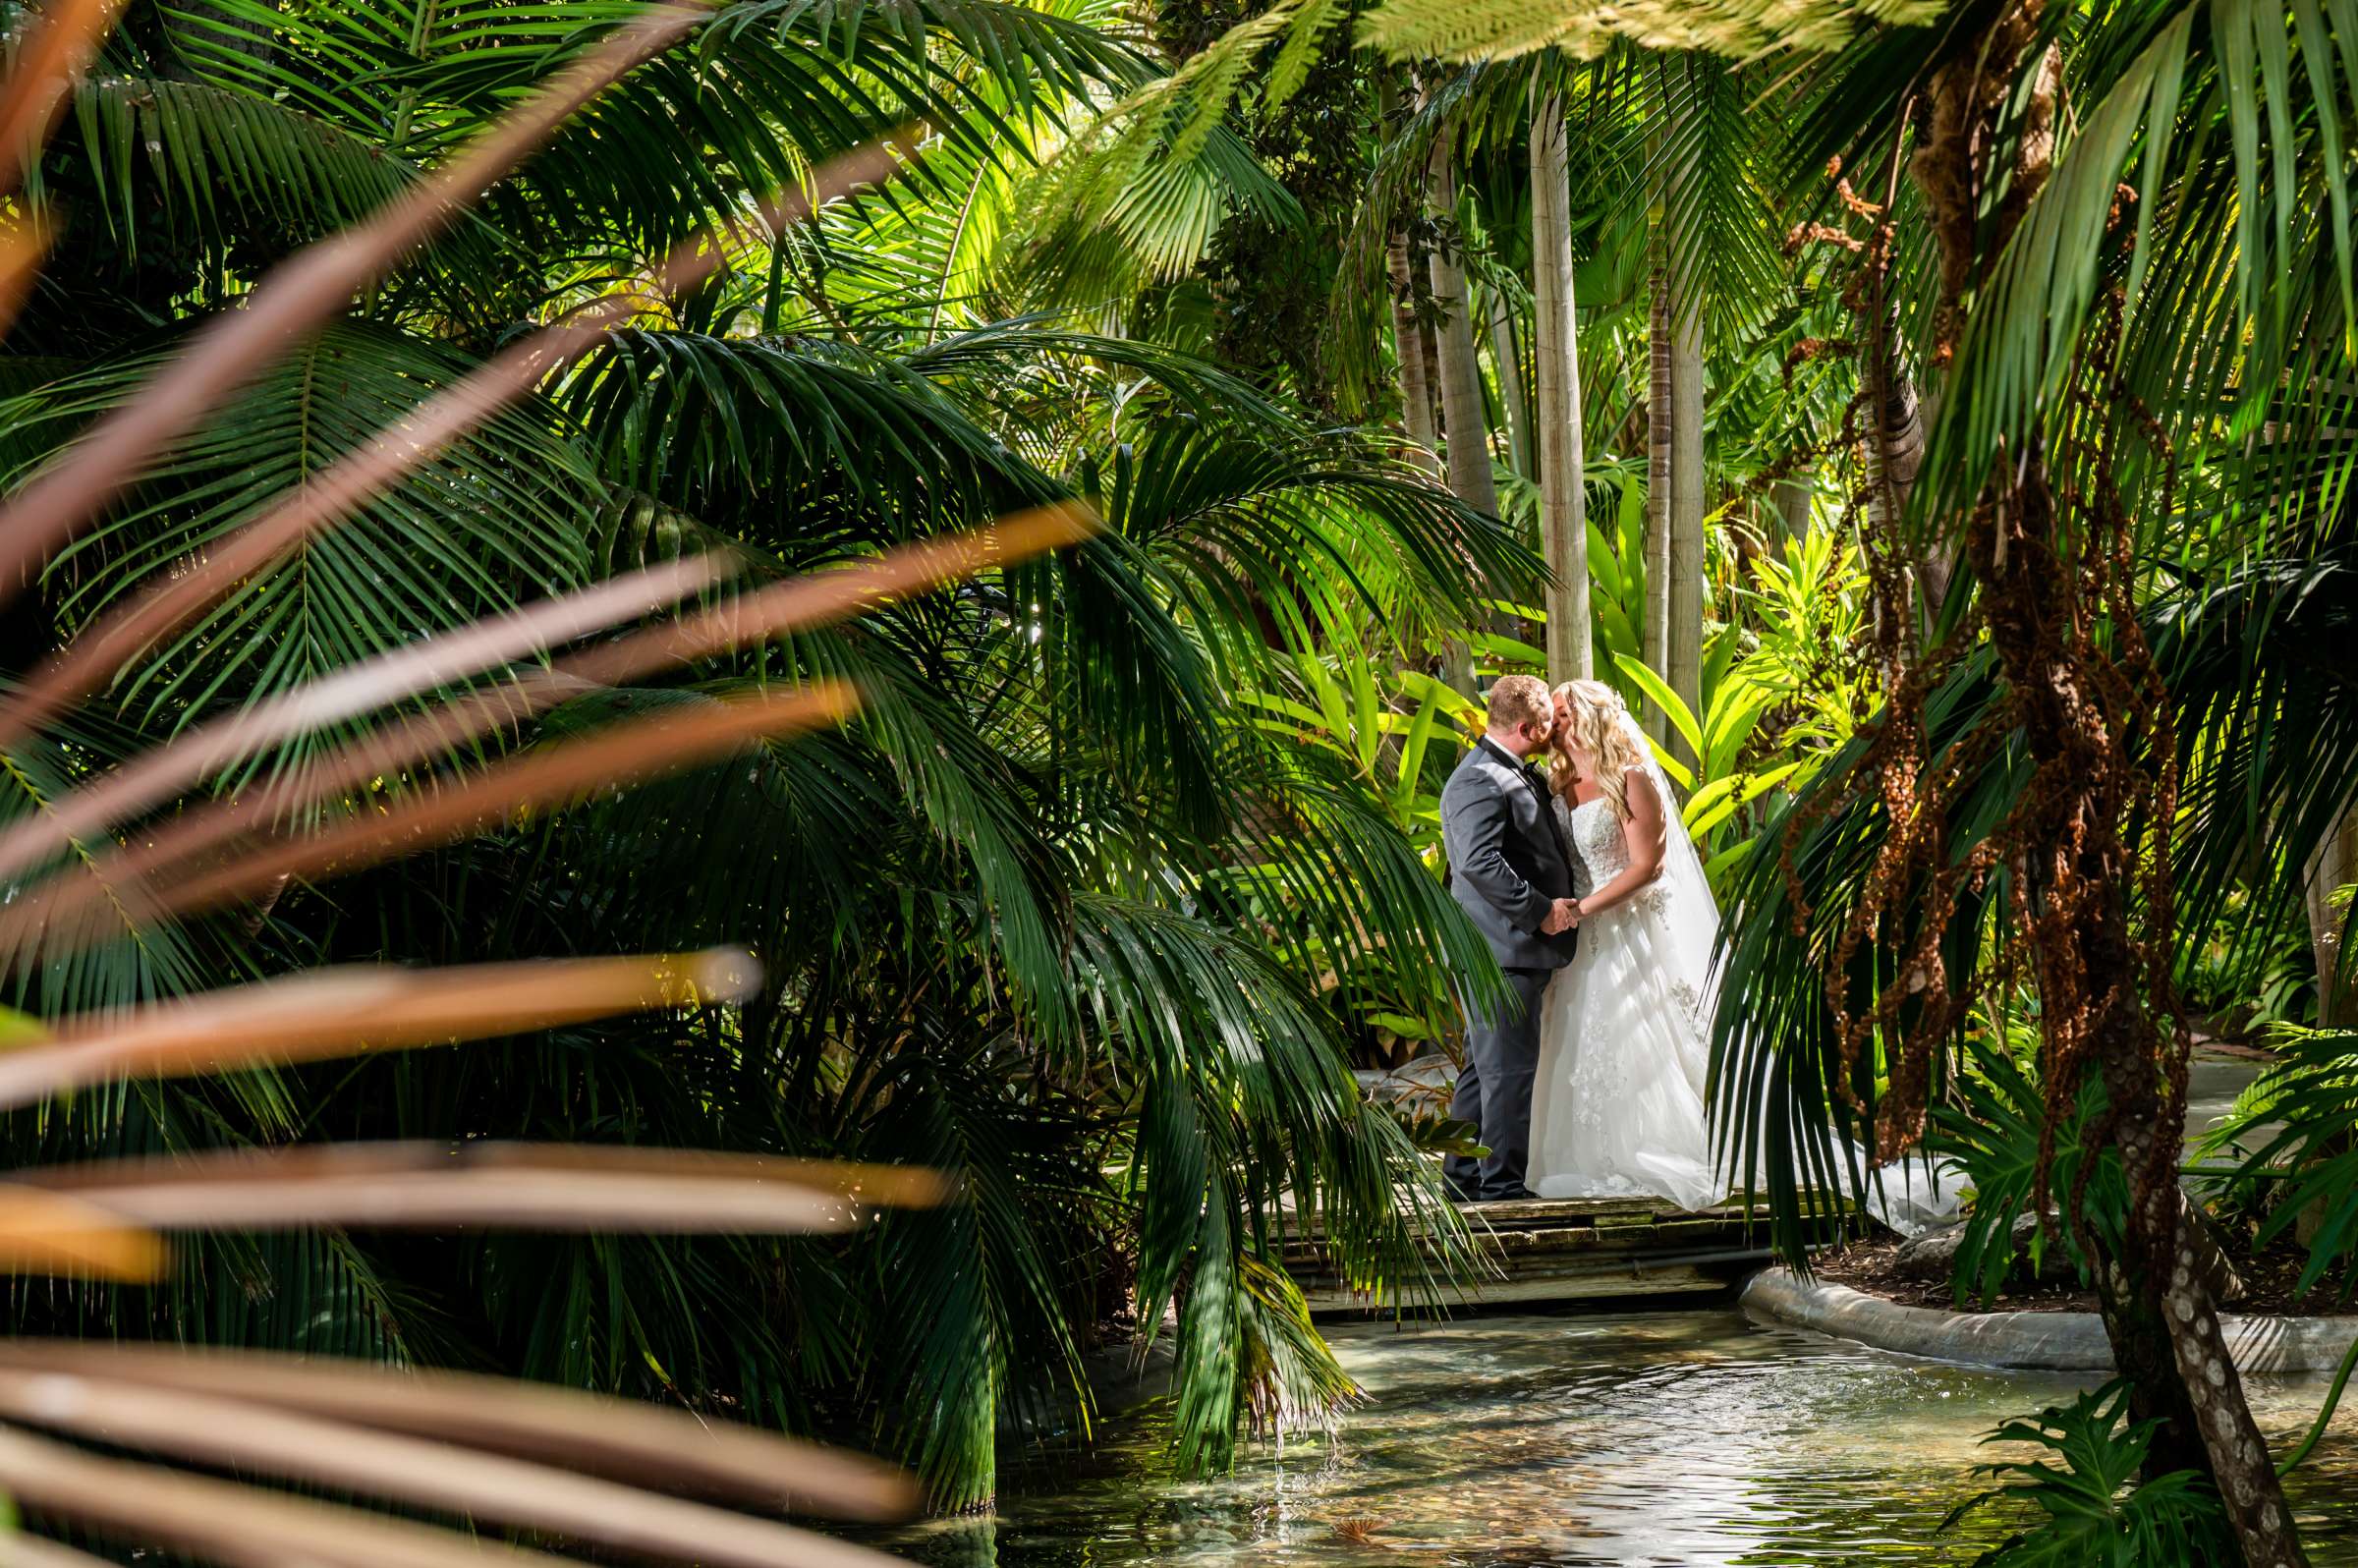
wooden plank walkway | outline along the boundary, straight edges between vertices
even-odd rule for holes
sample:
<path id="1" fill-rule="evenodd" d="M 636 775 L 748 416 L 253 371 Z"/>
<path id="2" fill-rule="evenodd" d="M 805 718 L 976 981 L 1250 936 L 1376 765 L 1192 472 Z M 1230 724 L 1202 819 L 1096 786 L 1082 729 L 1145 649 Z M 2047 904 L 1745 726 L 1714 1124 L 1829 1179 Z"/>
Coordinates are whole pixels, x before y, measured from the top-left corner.
<path id="1" fill-rule="evenodd" d="M 1536 1200 L 1468 1205 L 1463 1209 L 1492 1260 L 1497 1273 L 1478 1282 L 1461 1305 L 1479 1308 L 1511 1305 L 1531 1306 L 1727 1292 L 1769 1260 L 1765 1228 L 1740 1202 L 1691 1213 L 1659 1199 Z M 1390 1312 L 1390 1303 L 1372 1303 L 1335 1274 L 1315 1236 L 1289 1241 L 1284 1262 L 1316 1316 Z"/>

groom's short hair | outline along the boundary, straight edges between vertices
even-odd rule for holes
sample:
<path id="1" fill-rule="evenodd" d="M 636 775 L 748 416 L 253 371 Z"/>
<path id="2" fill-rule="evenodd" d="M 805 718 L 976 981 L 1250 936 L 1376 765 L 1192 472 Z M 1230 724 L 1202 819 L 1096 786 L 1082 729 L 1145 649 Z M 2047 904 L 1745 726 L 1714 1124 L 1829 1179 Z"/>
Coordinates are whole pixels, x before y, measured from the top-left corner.
<path id="1" fill-rule="evenodd" d="M 1516 674 L 1501 677 L 1491 687 L 1488 695 L 1488 726 L 1493 730 L 1510 730 L 1520 725 L 1544 722 L 1552 718 L 1552 699 L 1545 683 L 1536 676 Z"/>

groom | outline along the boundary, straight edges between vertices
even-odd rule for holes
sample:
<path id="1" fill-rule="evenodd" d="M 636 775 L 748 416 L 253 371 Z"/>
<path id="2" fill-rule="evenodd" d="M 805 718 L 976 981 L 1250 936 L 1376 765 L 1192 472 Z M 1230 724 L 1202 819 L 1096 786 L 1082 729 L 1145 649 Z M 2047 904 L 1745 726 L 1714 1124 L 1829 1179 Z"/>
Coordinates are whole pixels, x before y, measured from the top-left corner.
<path id="1" fill-rule="evenodd" d="M 1445 1177 L 1459 1201 L 1485 1202 L 1533 1197 L 1525 1183 L 1540 1037 L 1540 1001 L 1551 974 L 1571 960 L 1577 939 L 1570 848 L 1562 836 L 1543 774 L 1527 759 L 1546 743 L 1556 722 L 1549 691 L 1536 676 L 1501 677 L 1488 691 L 1488 733 L 1456 768 L 1440 796 L 1441 815 L 1453 896 L 1488 941 L 1506 980 L 1507 997 L 1486 1013 L 1469 1002 L 1465 1064 L 1456 1084 L 1451 1116 L 1477 1125 L 1488 1153 L 1479 1161 L 1453 1154 L 1444 1164 Z"/>

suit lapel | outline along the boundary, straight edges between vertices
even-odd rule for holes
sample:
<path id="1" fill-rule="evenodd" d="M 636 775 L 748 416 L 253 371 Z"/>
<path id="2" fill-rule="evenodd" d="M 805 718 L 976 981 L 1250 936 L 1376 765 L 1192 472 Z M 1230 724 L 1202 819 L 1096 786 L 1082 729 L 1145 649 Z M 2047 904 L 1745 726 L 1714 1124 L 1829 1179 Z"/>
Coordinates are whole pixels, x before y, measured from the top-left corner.
<path id="1" fill-rule="evenodd" d="M 1541 819 L 1565 868 L 1569 870 L 1573 863 L 1571 852 L 1553 809 L 1553 803 L 1544 784 L 1527 762 L 1519 760 L 1486 737 L 1480 743 L 1513 772 L 1533 795 L 1538 805 Z"/>

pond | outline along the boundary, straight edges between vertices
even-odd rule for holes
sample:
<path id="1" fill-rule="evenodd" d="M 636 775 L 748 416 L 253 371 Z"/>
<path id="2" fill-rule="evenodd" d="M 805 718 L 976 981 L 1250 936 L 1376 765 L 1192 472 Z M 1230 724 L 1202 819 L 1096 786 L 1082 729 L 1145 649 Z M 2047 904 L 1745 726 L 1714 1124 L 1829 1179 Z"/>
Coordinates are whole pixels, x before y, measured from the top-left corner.
<path id="1" fill-rule="evenodd" d="M 2068 1399 L 2079 1385 L 2065 1376 L 1944 1367 L 1750 1323 L 1732 1307 L 1603 1316 L 1488 1317 L 1412 1326 L 1353 1324 L 1330 1335 L 1369 1396 L 1329 1441 L 1259 1447 L 1234 1475 L 1210 1483 L 1178 1482 L 1164 1456 L 1161 1419 L 1151 1410 L 1108 1433 L 1086 1459 L 1039 1464 L 1013 1480 L 997 1518 L 931 1525 L 889 1541 L 902 1555 L 941 1568 L 1238 1568 L 1304 1563 L 1326 1568 L 1585 1568 L 1589 1565 L 1965 1565 L 2009 1527 L 1988 1518 L 1940 1536 L 1941 1518 L 1976 1487 L 1969 1468 L 1997 1454 L 1978 1442 L 2002 1418 Z M 2358 1568 L 2358 1412 L 2350 1413 L 2300 1475 L 2294 1497 L 2317 1564 Z M 2323 1379 L 2262 1380 L 2252 1393 L 2262 1427 L 2278 1442 L 2313 1419 Z"/>

